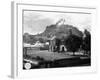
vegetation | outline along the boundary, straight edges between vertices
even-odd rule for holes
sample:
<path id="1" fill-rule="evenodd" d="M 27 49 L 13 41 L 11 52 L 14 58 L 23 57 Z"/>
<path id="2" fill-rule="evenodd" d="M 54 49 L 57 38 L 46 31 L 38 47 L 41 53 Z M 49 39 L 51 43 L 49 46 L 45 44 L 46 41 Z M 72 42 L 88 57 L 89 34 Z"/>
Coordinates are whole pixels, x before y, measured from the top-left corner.
<path id="1" fill-rule="evenodd" d="M 31 35 L 27 33 L 26 32 L 23 36 L 23 42 L 33 44 L 37 41 L 41 41 L 39 42 L 44 43 L 47 41 L 48 41 L 49 38 L 53 35 L 57 36 L 56 37 L 56 42 L 57 50 L 59 50 L 60 42 L 61 44 L 61 39 L 65 38 L 64 39 L 65 43 L 64 43 L 67 49 L 67 51 L 69 51 L 73 52 L 73 54 L 80 49 L 85 51 L 86 53 L 89 52 L 90 54 L 91 50 L 91 35 L 89 31 L 85 30 L 83 34 L 81 31 L 80 31 L 75 27 L 71 25 L 62 25 L 58 27 L 55 25 L 49 25 L 51 26 L 47 26 L 44 32 L 36 35 Z"/>
<path id="2" fill-rule="evenodd" d="M 67 50 L 73 52 L 73 56 L 75 52 L 79 50 L 80 46 L 82 43 L 82 38 L 79 37 L 75 35 L 70 35 L 67 39 L 65 45 L 66 43 Z"/>
<path id="3" fill-rule="evenodd" d="M 83 37 L 82 49 L 84 50 L 87 55 L 88 51 L 90 55 L 91 51 L 91 35 L 89 31 L 86 30 L 84 31 L 85 37 Z"/>

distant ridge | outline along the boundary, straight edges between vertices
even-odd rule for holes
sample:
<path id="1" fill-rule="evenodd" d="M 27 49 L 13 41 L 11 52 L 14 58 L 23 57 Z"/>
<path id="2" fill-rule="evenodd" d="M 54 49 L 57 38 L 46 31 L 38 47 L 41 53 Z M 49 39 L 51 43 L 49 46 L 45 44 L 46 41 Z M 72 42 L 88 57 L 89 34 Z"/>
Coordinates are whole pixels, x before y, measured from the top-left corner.
<path id="1" fill-rule="evenodd" d="M 56 24 L 52 24 L 52 25 L 46 26 L 46 29 L 44 30 L 44 32 L 40 33 L 41 34 L 31 35 L 29 33 L 24 33 L 24 35 L 23 36 L 24 38 L 23 39 L 24 39 L 24 42 L 28 42 L 28 39 L 29 41 L 33 41 L 34 42 L 40 39 L 47 40 L 50 38 L 55 35 L 58 38 L 66 37 L 70 35 L 70 32 L 71 32 L 71 34 L 76 35 L 76 36 L 81 37 L 83 36 L 83 33 L 75 27 L 73 25 L 64 24 L 64 22 L 63 21 L 66 21 L 64 19 L 59 20 Z M 61 25 L 60 23 L 62 23 Z M 60 25 L 59 24 L 60 24 Z M 29 39 L 28 38 L 29 38 Z M 27 39 L 27 40 L 26 40 Z"/>

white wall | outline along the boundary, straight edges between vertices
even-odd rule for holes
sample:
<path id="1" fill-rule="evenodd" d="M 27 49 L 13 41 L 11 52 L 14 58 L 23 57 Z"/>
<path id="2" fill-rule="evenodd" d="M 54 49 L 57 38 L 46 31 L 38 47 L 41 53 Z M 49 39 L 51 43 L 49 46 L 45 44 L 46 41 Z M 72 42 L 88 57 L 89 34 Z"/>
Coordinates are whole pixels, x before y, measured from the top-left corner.
<path id="1" fill-rule="evenodd" d="M 10 76 L 9 78 L 10 74 L 10 70 L 12 69 L 10 69 L 11 65 L 10 67 L 11 61 L 10 62 L 11 58 L 11 0 L 0 0 L 0 55 L 1 53 L 0 58 L 0 80 L 11 80 Z M 87 6 L 85 7 L 90 6 L 97 7 L 98 9 L 98 14 L 97 18 L 98 22 L 97 25 L 98 23 L 98 27 L 95 32 L 96 32 L 97 35 L 95 36 L 96 42 L 95 42 L 97 50 L 96 52 L 98 53 L 98 71 L 97 73 L 83 74 L 77 74 L 60 76 L 50 77 L 35 78 L 35 80 L 53 80 L 51 79 L 56 80 L 98 80 L 100 79 L 99 74 L 100 76 L 100 71 L 99 66 L 100 68 L 100 52 L 99 54 L 100 50 L 99 48 L 100 46 L 99 47 L 100 41 L 100 36 L 99 38 L 100 30 L 99 32 L 100 28 L 100 22 L 99 24 L 100 19 L 100 0 L 28 0 L 27 1 L 32 2 L 31 1 L 34 3 L 43 4 L 47 4 L 62 5 L 66 5 L 64 6 L 70 5 L 83 6 Z M 25 79 L 28 80 L 33 80 L 31 79 Z M 25 2 L 26 0 L 24 0 Z"/>

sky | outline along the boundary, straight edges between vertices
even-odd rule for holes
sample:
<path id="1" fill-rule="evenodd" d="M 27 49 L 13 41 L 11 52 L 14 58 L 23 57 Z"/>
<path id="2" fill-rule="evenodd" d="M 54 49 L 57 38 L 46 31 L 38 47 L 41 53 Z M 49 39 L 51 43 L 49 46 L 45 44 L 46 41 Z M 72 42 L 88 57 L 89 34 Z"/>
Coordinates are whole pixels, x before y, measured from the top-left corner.
<path id="1" fill-rule="evenodd" d="M 23 27 L 24 30 L 23 31 L 24 33 L 28 33 L 33 35 L 41 33 L 46 29 L 46 26 L 48 26 L 52 24 L 56 24 L 56 22 L 57 22 L 61 19 L 65 19 L 65 23 L 63 24 L 67 24 L 72 25 L 78 28 L 79 30 L 84 31 L 84 29 L 86 29 L 90 31 L 91 31 L 91 14 L 86 14 L 72 13 L 66 13 L 52 12 L 46 12 L 32 11 L 24 11 L 24 13 L 23 18 L 24 16 L 23 20 L 24 19 L 23 23 L 24 27 L 23 25 L 24 29 Z"/>

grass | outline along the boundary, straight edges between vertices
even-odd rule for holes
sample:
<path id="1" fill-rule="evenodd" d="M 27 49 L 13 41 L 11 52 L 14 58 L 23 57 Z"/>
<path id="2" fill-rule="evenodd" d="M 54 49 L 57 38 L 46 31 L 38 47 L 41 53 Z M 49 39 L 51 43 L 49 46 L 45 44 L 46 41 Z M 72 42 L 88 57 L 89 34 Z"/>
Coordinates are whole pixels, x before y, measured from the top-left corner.
<path id="1" fill-rule="evenodd" d="M 83 55 L 82 53 L 76 52 L 74 56 L 72 52 L 56 53 L 58 52 L 50 52 L 47 50 L 29 50 L 27 54 L 31 56 L 32 57 L 37 57 L 38 56 L 45 59 L 45 60 L 49 60 L 53 61 L 51 60 L 63 59 L 68 58 L 66 59 L 72 58 L 83 57 L 87 57 L 87 55 Z"/>

